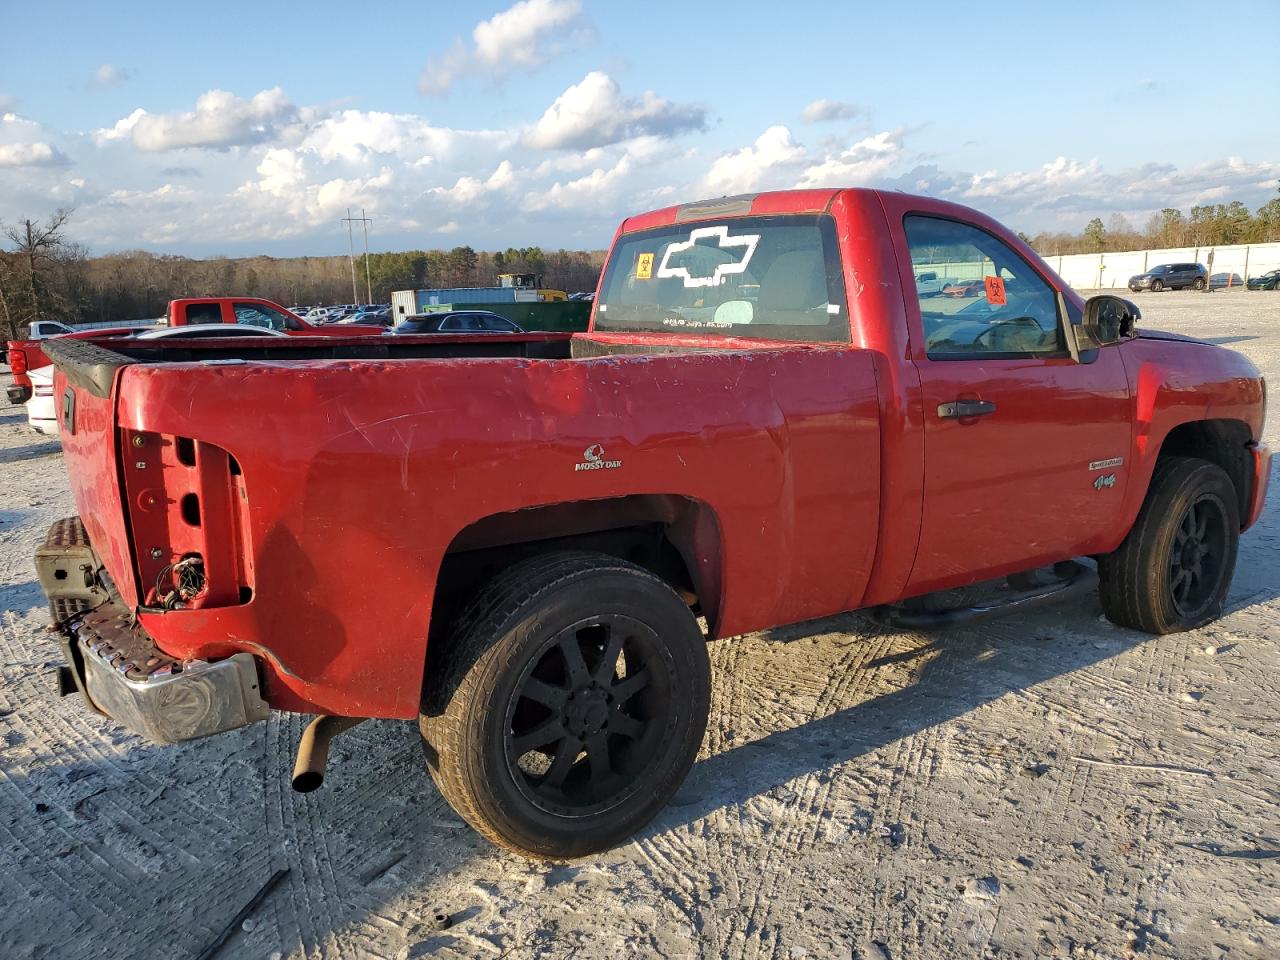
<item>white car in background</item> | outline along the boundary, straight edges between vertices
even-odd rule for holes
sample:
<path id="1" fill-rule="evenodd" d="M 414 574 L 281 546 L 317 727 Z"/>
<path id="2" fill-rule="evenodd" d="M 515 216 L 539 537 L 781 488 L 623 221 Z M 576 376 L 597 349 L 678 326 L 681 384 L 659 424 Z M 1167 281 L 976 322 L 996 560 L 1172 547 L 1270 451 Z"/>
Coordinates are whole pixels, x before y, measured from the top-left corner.
<path id="1" fill-rule="evenodd" d="M 33 392 L 26 404 L 29 425 L 34 431 L 50 436 L 58 436 L 59 430 L 56 416 L 53 392 L 53 379 L 55 368 L 52 364 L 28 372 Z"/>
<path id="2" fill-rule="evenodd" d="M 932 297 L 940 295 L 955 282 L 951 278 L 941 277 L 935 272 L 930 271 L 917 274 L 916 279 L 917 293 L 919 297 Z"/>

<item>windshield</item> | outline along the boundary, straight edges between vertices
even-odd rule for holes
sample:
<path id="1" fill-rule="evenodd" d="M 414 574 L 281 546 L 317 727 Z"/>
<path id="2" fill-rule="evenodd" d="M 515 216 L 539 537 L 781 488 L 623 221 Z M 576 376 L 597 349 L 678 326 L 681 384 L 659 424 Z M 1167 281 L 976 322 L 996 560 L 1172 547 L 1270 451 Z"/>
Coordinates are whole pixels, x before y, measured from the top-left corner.
<path id="1" fill-rule="evenodd" d="M 611 256 L 597 304 L 594 329 L 601 331 L 685 332 L 792 340 L 849 342 L 847 309 L 832 218 L 825 216 L 737 217 L 721 223 L 705 222 L 668 226 L 621 236 Z"/>

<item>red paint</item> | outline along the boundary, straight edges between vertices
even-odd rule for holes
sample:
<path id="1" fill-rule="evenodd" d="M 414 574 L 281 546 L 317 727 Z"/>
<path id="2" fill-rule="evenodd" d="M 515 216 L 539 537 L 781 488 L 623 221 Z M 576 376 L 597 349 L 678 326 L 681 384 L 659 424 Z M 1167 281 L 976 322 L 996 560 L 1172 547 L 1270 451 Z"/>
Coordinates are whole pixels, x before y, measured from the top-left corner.
<path id="1" fill-rule="evenodd" d="M 1101 350 L 1091 364 L 1066 359 L 929 361 L 901 219 L 909 213 L 930 213 L 974 223 L 1012 245 L 1078 312 L 1083 304 L 1018 238 L 980 214 L 940 201 L 860 190 L 764 194 L 741 206 L 740 214 L 826 211 L 834 218 L 849 306 L 852 342 L 815 345 L 707 335 L 588 333 L 575 338 L 605 349 L 640 344 L 653 352 L 561 359 L 290 360 L 287 341 L 271 364 L 139 363 L 120 370 L 111 402 L 78 391 L 76 435 L 64 438 L 77 508 L 128 604 L 146 603 L 160 568 L 190 550 L 207 557 L 210 589 L 192 610 L 140 612 L 141 622 L 171 656 L 210 658 L 245 649 L 261 657 L 269 699 L 276 707 L 362 716 L 413 717 L 417 711 L 437 573 L 451 544 L 519 528 L 528 508 L 581 502 L 620 521 L 635 501 L 664 503 L 687 536 L 690 566 L 715 635 L 724 636 L 847 610 L 1116 547 L 1136 516 L 1164 436 L 1180 423 L 1205 418 L 1239 419 L 1257 441 L 1264 416 L 1260 378 L 1247 360 L 1217 346 L 1139 339 Z M 966 398 L 994 401 L 997 412 L 973 421 L 939 419 L 938 404 Z M 686 207 L 629 218 L 624 232 L 688 219 Z M 1089 462 L 1123 458 L 1115 484 L 1099 491 Z M 198 528 L 182 518 L 179 504 L 194 494 L 202 508 Z M 195 440 L 194 466 L 179 453 L 178 437 Z M 619 462 L 617 469 L 575 469 L 587 459 Z M 1265 478 L 1266 456 L 1259 446 L 1255 471 Z M 546 538 L 566 532 L 546 519 Z M 1260 509 L 1261 481 L 1248 515 Z"/>

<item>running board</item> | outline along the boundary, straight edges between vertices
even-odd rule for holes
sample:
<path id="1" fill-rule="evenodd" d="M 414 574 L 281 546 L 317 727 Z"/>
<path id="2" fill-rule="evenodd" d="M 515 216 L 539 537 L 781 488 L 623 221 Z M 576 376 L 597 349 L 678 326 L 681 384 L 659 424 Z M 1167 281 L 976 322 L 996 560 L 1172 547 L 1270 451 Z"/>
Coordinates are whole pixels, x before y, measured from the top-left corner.
<path id="1" fill-rule="evenodd" d="M 1094 569 L 1078 562 L 1072 561 L 1058 568 L 1069 568 L 1069 572 L 1059 581 L 1039 588 L 1010 592 L 994 603 L 957 607 L 939 611 L 909 610 L 897 605 L 886 605 L 873 608 L 868 612 L 873 619 L 886 626 L 907 629 L 933 629 L 967 623 L 1012 612 L 1020 612 L 1096 589 L 1098 578 Z"/>

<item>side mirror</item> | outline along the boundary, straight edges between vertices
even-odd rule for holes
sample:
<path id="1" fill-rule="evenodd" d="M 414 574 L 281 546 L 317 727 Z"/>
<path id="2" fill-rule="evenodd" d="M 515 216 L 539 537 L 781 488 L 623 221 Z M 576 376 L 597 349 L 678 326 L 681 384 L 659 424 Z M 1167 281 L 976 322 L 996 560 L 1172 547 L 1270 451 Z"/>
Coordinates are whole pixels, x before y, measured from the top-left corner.
<path id="1" fill-rule="evenodd" d="M 1092 345 L 1104 346 L 1129 339 L 1136 335 L 1136 322 L 1141 316 L 1139 308 L 1130 301 L 1111 295 L 1097 295 L 1086 300 L 1081 326 L 1083 337 L 1078 338 L 1084 341 L 1092 341 Z"/>

